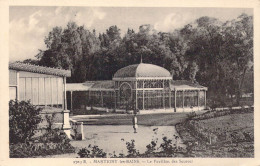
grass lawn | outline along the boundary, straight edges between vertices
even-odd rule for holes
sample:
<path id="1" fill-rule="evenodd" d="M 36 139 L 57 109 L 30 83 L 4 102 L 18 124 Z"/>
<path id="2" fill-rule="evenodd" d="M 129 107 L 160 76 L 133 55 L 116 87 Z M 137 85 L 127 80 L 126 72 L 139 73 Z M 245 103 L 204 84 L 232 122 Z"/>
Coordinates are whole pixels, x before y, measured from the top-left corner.
<path id="1" fill-rule="evenodd" d="M 190 143 L 198 142 L 197 146 L 194 146 L 193 153 L 194 157 L 254 157 L 254 112 L 245 112 L 229 114 L 222 116 L 206 118 L 207 119 L 193 119 L 181 124 L 177 124 L 176 128 L 182 139 L 184 143 L 192 142 Z"/>
<path id="2" fill-rule="evenodd" d="M 249 131 L 253 132 L 254 123 L 254 114 L 252 113 L 246 113 L 242 114 L 233 114 L 219 117 L 215 118 L 208 119 L 204 120 L 201 121 L 201 124 L 205 124 L 209 130 L 210 131 L 214 132 L 215 131 L 218 129 L 225 129 L 229 132 L 239 131 L 241 132 L 245 131 Z M 205 125 L 202 125 L 198 127 L 202 127 Z"/>
<path id="3" fill-rule="evenodd" d="M 137 115 L 138 123 L 139 125 L 154 126 L 173 126 L 176 124 L 181 122 L 187 118 L 187 114 L 190 114 L 186 112 L 178 112 L 180 113 L 175 113 L 147 114 L 141 114 Z M 127 114 L 123 114 L 121 115 L 113 115 L 102 117 L 94 117 L 82 118 L 78 120 L 84 122 L 84 124 L 91 125 L 132 125 L 132 121 L 133 115 Z M 202 112 L 197 112 L 195 113 L 199 114 Z"/>

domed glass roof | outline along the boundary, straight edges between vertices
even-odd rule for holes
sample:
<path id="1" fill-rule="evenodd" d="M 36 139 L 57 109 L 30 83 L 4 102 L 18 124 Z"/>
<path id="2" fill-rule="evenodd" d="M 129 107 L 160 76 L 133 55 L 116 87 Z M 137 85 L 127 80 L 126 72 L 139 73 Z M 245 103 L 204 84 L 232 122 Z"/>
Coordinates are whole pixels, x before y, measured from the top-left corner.
<path id="1" fill-rule="evenodd" d="M 143 63 L 138 64 L 130 65 L 120 69 L 115 73 L 113 78 L 120 78 L 133 77 L 137 78 L 148 77 L 162 77 L 171 78 L 171 75 L 169 71 L 162 67 L 156 65 Z"/>

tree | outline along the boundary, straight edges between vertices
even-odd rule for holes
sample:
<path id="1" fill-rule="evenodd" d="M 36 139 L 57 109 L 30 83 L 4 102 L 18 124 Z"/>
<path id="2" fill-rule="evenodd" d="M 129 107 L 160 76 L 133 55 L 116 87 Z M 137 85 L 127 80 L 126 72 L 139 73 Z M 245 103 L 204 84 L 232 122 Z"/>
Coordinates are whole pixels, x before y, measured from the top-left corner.
<path id="1" fill-rule="evenodd" d="M 22 63 L 26 63 L 34 65 L 38 65 L 39 63 L 40 62 L 36 59 L 25 59 L 25 60 L 21 62 L 20 61 L 16 61 Z"/>
<path id="2" fill-rule="evenodd" d="M 175 32 L 171 34 L 168 43 L 169 47 L 173 55 L 171 58 L 170 70 L 172 74 L 174 79 L 185 79 L 185 70 L 187 69 L 188 65 L 187 56 L 186 58 L 186 53 L 189 48 L 187 42 L 183 39 L 185 38 L 181 37 L 179 32 L 177 31 L 175 31 Z"/>
<path id="3" fill-rule="evenodd" d="M 63 31 L 61 27 L 54 27 L 53 29 L 45 39 L 45 43 L 48 50 L 44 51 L 40 50 L 40 53 L 36 56 L 39 61 L 39 65 L 51 67 L 61 68 L 64 69 L 71 70 L 73 67 L 71 59 L 67 53 L 67 44 L 63 42 Z"/>
<path id="4" fill-rule="evenodd" d="M 229 21 L 224 24 L 224 32 L 223 34 L 225 38 L 225 43 L 226 47 L 222 50 L 227 58 L 226 62 L 228 67 L 226 67 L 227 71 L 232 73 L 233 85 L 234 86 L 236 87 L 235 91 L 236 97 L 236 104 L 239 105 L 240 99 L 242 92 L 243 85 L 245 80 L 246 73 L 253 68 L 253 17 L 245 14 L 241 14 L 236 20 Z"/>
<path id="5" fill-rule="evenodd" d="M 91 32 L 85 29 L 83 25 L 79 27 L 75 22 L 69 22 L 67 26 L 64 30 L 60 27 L 55 27 L 48 35 L 45 39 L 45 43 L 48 49 L 40 52 L 37 56 L 39 60 L 39 64 L 44 66 L 55 67 L 71 70 L 72 74 L 71 78 L 68 78 L 68 82 L 83 82 L 87 80 L 89 66 L 91 66 L 88 61 L 90 60 L 92 55 L 99 51 L 100 47 L 100 43 L 99 39 L 95 36 L 95 29 Z"/>
<path id="6" fill-rule="evenodd" d="M 110 27 L 108 27 L 110 28 L 106 30 L 106 33 L 111 43 L 112 42 L 116 40 L 121 40 L 120 31 L 120 29 L 115 25 Z"/>
<path id="7" fill-rule="evenodd" d="M 195 63 L 197 62 L 191 62 L 188 67 L 188 72 L 189 80 L 193 81 L 191 82 L 196 82 L 196 78 L 195 78 L 197 73 L 199 70 L 199 68 L 197 64 Z"/>
<path id="8" fill-rule="evenodd" d="M 220 103 L 224 104 L 226 100 L 231 96 L 236 95 L 238 104 L 242 93 L 246 89 L 244 84 L 253 84 L 252 80 L 249 82 L 244 78 L 253 73 L 253 17 L 243 14 L 236 19 L 224 23 L 215 18 L 205 16 L 199 18 L 193 22 L 171 32 L 168 33 L 156 31 L 151 24 L 141 25 L 137 33 L 128 28 L 127 32 L 122 38 L 119 28 L 115 25 L 108 28 L 105 33 L 100 33 L 97 37 L 94 29 L 90 31 L 83 26 L 79 26 L 73 22 L 69 22 L 67 28 L 63 29 L 59 27 L 55 27 L 45 39 L 47 50 L 40 52 L 37 56 L 39 60 L 39 64 L 53 67 L 57 67 L 72 70 L 72 77 L 68 79 L 68 82 L 83 82 L 87 80 L 99 80 L 112 79 L 114 73 L 119 69 L 128 65 L 140 63 L 141 57 L 144 63 L 150 63 L 161 66 L 170 71 L 174 79 L 184 79 L 199 83 L 204 86 L 208 86 L 208 96 L 213 97 Z M 35 62 L 27 60 L 31 63 Z M 246 91 L 250 91 L 249 87 Z"/>

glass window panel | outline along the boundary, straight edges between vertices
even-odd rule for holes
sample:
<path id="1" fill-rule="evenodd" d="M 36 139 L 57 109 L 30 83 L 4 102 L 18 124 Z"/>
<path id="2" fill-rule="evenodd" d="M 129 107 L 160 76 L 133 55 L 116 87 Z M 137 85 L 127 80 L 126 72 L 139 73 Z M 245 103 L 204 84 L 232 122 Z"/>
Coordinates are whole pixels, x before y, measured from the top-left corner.
<path id="1" fill-rule="evenodd" d="M 165 108 L 169 108 L 170 107 L 169 104 L 169 97 L 165 97 L 165 101 L 164 99 L 165 103 Z"/>
<path id="2" fill-rule="evenodd" d="M 175 92 L 173 91 L 171 91 L 171 107 L 173 107 L 174 109 L 175 105 Z"/>
<path id="3" fill-rule="evenodd" d="M 205 106 L 205 95 L 206 91 L 199 91 L 199 105 L 201 106 Z"/>
<path id="4" fill-rule="evenodd" d="M 182 95 L 183 97 L 182 93 L 184 92 L 180 91 L 177 91 L 176 102 L 176 107 L 182 107 L 183 106 L 183 102 Z"/>

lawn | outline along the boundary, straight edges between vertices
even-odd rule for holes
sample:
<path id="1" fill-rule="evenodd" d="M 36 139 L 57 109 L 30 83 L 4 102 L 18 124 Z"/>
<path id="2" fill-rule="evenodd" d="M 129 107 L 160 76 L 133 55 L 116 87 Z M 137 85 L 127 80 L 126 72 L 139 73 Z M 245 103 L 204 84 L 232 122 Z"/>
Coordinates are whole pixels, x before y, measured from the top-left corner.
<path id="1" fill-rule="evenodd" d="M 224 129 L 228 132 L 232 132 L 239 131 L 241 132 L 246 131 L 253 131 L 254 123 L 253 113 L 245 113 L 243 114 L 233 114 L 210 119 L 202 120 L 199 126 L 197 126 L 201 128 L 207 126 L 208 130 L 212 132 L 215 132 L 219 130 Z"/>
<path id="2" fill-rule="evenodd" d="M 194 117 L 193 119 L 189 120 L 184 123 L 177 124 L 176 129 L 185 143 L 187 144 L 197 142 L 198 146 L 194 146 L 193 151 L 194 157 L 254 157 L 254 113 L 252 109 L 251 110 L 238 112 L 232 112 L 224 115 L 222 110 L 221 114 L 218 112 L 212 112 L 206 113 L 198 118 Z"/>

